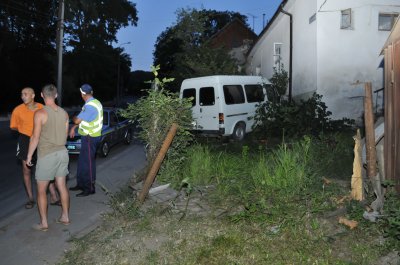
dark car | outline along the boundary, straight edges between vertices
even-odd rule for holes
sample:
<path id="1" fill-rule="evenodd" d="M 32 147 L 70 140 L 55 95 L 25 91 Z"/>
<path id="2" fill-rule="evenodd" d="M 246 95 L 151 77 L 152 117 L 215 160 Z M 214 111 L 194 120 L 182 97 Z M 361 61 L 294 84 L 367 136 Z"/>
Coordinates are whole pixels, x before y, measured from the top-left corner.
<path id="1" fill-rule="evenodd" d="M 100 142 L 98 146 L 97 153 L 103 157 L 106 157 L 109 153 L 111 147 L 116 144 L 123 142 L 126 144 L 130 144 L 132 140 L 133 131 L 134 127 L 132 123 L 128 120 L 118 115 L 118 110 L 113 108 L 103 108 L 103 124 Z M 68 150 L 69 154 L 79 154 L 81 149 L 81 138 L 78 132 L 78 126 L 75 132 L 75 137 L 73 138 L 68 137 L 66 146 Z"/>

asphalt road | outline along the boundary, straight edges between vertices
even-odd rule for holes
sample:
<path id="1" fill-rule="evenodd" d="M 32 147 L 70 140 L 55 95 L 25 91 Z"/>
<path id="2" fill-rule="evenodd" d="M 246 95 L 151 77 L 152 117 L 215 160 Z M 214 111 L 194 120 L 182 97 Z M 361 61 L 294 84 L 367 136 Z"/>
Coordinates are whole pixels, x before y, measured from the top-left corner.
<path id="1" fill-rule="evenodd" d="M 15 157 L 17 135 L 10 130 L 8 121 L 0 121 L 0 144 L 1 148 L 0 155 L 0 221 L 11 215 L 12 215 L 23 209 L 27 199 L 26 193 L 24 189 L 22 177 L 22 170 L 21 165 Z M 123 144 L 119 144 L 111 148 L 109 156 L 105 158 L 97 158 L 97 170 L 110 168 L 105 165 L 113 162 L 111 161 L 118 161 L 124 163 L 128 158 L 122 156 L 121 153 L 129 153 L 129 149 L 138 148 L 134 143 L 129 146 Z M 74 186 L 76 182 L 75 178 L 76 172 L 77 156 L 70 156 L 70 173 L 68 186 Z M 36 198 L 36 184 L 33 177 L 33 189 L 34 195 Z M 129 164 L 129 160 L 125 162 Z M 116 174 L 114 172 L 110 174 Z M 125 172 L 119 172 L 123 174 Z M 107 186 L 107 183 L 103 184 Z"/>

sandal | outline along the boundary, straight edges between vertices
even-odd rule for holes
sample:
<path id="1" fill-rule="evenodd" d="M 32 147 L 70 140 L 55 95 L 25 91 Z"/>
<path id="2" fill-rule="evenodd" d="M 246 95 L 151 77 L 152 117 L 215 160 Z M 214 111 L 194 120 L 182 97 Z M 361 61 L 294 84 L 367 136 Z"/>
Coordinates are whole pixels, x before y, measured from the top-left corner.
<path id="1" fill-rule="evenodd" d="M 25 208 L 28 209 L 32 209 L 34 207 L 35 203 L 36 202 L 29 200 L 31 201 L 29 201 L 25 204 Z"/>
<path id="2" fill-rule="evenodd" d="M 63 221 L 60 219 L 56 219 L 55 221 L 57 224 L 61 224 L 66 226 L 70 225 L 71 222 L 70 221 L 66 222 L 68 221 Z"/>
<path id="3" fill-rule="evenodd" d="M 35 230 L 45 232 L 48 230 L 48 227 L 44 227 L 40 224 L 35 224 L 31 227 Z"/>
<path id="4" fill-rule="evenodd" d="M 57 206 L 62 206 L 61 202 L 62 201 L 58 200 L 54 202 L 50 202 L 50 205 Z"/>

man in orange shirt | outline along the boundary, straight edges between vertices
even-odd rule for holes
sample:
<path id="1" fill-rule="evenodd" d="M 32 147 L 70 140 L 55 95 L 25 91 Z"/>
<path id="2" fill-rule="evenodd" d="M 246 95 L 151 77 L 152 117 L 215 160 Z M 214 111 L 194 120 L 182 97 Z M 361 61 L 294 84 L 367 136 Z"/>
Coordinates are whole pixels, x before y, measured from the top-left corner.
<path id="1" fill-rule="evenodd" d="M 10 124 L 10 128 L 19 132 L 18 142 L 17 147 L 17 153 L 16 155 L 18 159 L 22 160 L 22 164 L 23 178 L 25 187 L 28 197 L 28 201 L 25 205 L 25 209 L 31 209 L 35 204 L 32 191 L 31 170 L 26 164 L 28 150 L 30 138 L 33 132 L 34 119 L 34 115 L 35 111 L 43 108 L 43 105 L 34 101 L 35 93 L 33 89 L 29 87 L 27 87 L 21 90 L 21 98 L 23 103 L 16 107 L 13 111 L 11 117 Z M 52 185 L 48 188 L 50 188 L 51 197 L 53 201 L 52 205 L 59 205 L 59 201 L 57 197 L 54 185 Z"/>

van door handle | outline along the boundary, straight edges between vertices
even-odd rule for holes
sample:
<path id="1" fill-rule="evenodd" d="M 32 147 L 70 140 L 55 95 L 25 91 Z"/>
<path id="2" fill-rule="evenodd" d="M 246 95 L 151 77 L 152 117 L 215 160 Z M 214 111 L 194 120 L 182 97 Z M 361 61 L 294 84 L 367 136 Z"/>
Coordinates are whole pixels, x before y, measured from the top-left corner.
<path id="1" fill-rule="evenodd" d="M 200 113 L 202 113 L 202 108 L 200 108 Z"/>

